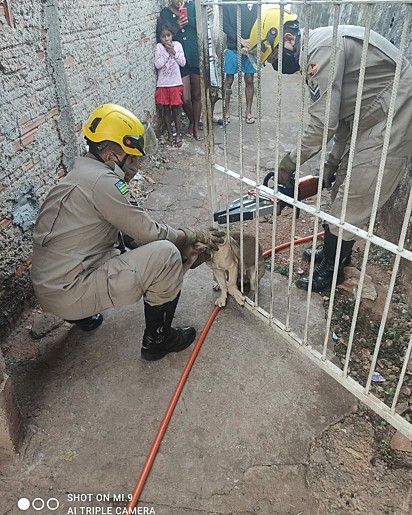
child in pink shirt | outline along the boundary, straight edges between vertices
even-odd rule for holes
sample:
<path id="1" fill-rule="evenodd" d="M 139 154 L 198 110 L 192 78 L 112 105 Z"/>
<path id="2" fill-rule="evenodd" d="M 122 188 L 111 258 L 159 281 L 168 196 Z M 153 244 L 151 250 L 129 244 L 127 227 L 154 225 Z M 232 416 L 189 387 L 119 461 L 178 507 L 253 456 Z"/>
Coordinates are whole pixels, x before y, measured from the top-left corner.
<path id="1" fill-rule="evenodd" d="M 178 148 L 182 147 L 182 141 L 180 132 L 181 122 L 181 110 L 183 86 L 180 70 L 186 63 L 182 45 L 178 42 L 173 40 L 173 29 L 167 25 L 162 20 L 157 28 L 158 42 L 155 49 L 155 66 L 157 70 L 157 85 L 155 95 L 155 100 L 157 104 L 163 106 L 163 111 L 164 119 L 168 134 L 167 143 Z M 174 141 L 171 126 L 171 113 L 175 124 L 176 134 Z"/>

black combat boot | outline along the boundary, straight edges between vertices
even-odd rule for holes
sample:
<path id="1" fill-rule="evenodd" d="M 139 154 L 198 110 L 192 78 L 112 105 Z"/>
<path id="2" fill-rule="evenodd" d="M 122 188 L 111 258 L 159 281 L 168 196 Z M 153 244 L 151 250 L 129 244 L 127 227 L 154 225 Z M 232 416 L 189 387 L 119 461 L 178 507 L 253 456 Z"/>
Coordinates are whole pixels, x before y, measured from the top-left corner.
<path id="1" fill-rule="evenodd" d="M 175 299 L 167 303 L 161 305 L 151 306 L 144 301 L 146 327 L 143 338 L 141 352 L 142 358 L 149 361 L 153 361 L 161 359 L 167 354 L 171 352 L 178 352 L 187 348 L 194 340 L 197 333 L 193 327 L 186 327 L 172 328 L 171 325 L 174 315 L 180 294 Z"/>
<path id="2" fill-rule="evenodd" d="M 323 249 L 323 248 L 319 249 L 316 249 L 315 254 L 315 264 L 320 264 L 322 261 L 324 256 Z M 304 261 L 309 262 L 311 261 L 312 252 L 311 248 L 310 248 L 303 250 L 302 256 L 304 260 Z M 351 262 L 351 260 L 352 248 L 350 252 L 343 263 L 343 267 L 348 266 L 350 266 Z M 324 224 L 323 226 L 325 230 L 325 236 L 328 231 L 329 233 L 329 228 L 328 224 Z"/>
<path id="3" fill-rule="evenodd" d="M 323 252 L 323 258 L 320 264 L 315 269 L 313 274 L 312 291 L 319 292 L 331 286 L 333 275 L 337 244 L 337 236 L 333 235 L 329 230 L 325 230 Z M 347 262 L 347 260 L 351 253 L 355 241 L 353 240 L 348 241 L 342 240 L 338 271 L 337 284 L 344 282 L 344 274 L 343 269 Z M 296 283 L 297 287 L 301 289 L 308 290 L 309 282 L 309 276 L 306 276 L 299 279 Z"/>
<path id="4" fill-rule="evenodd" d="M 96 329 L 100 326 L 103 321 L 103 316 L 99 313 L 96 314 L 91 316 L 83 319 L 77 320 L 67 320 L 67 322 L 77 325 L 81 330 L 88 332 L 92 331 Z"/>

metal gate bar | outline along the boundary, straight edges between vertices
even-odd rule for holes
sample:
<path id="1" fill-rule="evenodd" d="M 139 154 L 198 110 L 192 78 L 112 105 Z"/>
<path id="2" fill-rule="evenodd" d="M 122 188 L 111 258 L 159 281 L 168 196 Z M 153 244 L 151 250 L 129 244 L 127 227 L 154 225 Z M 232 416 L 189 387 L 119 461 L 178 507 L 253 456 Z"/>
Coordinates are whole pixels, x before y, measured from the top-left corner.
<path id="1" fill-rule="evenodd" d="M 282 75 L 278 70 L 275 106 L 275 140 L 273 151 L 275 173 L 273 190 L 260 184 L 262 153 L 262 84 L 261 80 L 262 66 L 258 58 L 255 84 L 257 116 L 256 160 L 252 178 L 245 174 L 242 82 L 238 80 L 237 88 L 239 127 L 239 173 L 233 171 L 228 158 L 228 127 L 223 125 L 223 164 L 216 163 L 210 103 L 202 98 L 204 115 L 209 119 L 206 125 L 208 179 L 212 211 L 216 210 L 216 176 L 223 174 L 227 205 L 233 200 L 230 196 L 229 179 L 233 179 L 240 189 L 240 234 L 241 287 L 243 291 L 243 241 L 244 217 L 243 194 L 245 185 L 256 190 L 256 207 L 258 211 L 260 193 L 273 200 L 272 223 L 272 248 L 276 247 L 277 225 L 276 201 L 281 200 L 292 207 L 294 214 L 298 208 L 314 220 L 314 235 L 318 233 L 320 219 L 339 228 L 337 250 L 324 338 L 321 353 L 309 344 L 309 324 L 311 311 L 312 279 L 309 280 L 303 334 L 297 334 L 291 326 L 294 250 L 294 242 L 296 235 L 296 223 L 294 215 L 291 222 L 291 242 L 289 254 L 288 293 L 285 323 L 275 318 L 275 253 L 272 252 L 270 267 L 271 288 L 269 310 L 264 309 L 259 303 L 259 289 L 253 299 L 247 299 L 247 307 L 261 319 L 277 330 L 285 338 L 352 393 L 396 428 L 412 439 L 412 425 L 396 412 L 396 408 L 412 351 L 412 336 L 410 336 L 390 407 L 371 392 L 373 374 L 376 368 L 401 259 L 412 261 L 412 251 L 404 248 L 412 204 L 412 190 L 410 194 L 398 243 L 392 243 L 374 234 L 374 228 L 387 154 L 398 86 L 400 81 L 402 62 L 408 41 L 411 13 L 411 2 L 396 0 L 390 3 L 403 9 L 405 13 L 387 121 L 387 125 L 379 167 L 371 217 L 367 231 L 346 222 L 346 211 L 360 117 L 360 113 L 371 25 L 377 5 L 388 4 L 386 0 L 338 1 L 315 0 L 310 2 L 294 0 L 290 2 L 279 1 L 280 11 L 279 70 L 282 66 L 283 21 L 286 4 L 300 9 L 299 19 L 305 19 L 304 40 L 309 38 L 309 22 L 317 5 L 326 5 L 330 8 L 333 19 L 333 47 L 329 67 L 329 86 L 326 99 L 324 119 L 329 121 L 332 103 L 332 80 L 334 73 L 338 29 L 345 6 L 356 8 L 362 5 L 366 10 L 366 21 L 348 161 L 346 180 L 341 213 L 339 218 L 321 210 L 321 190 L 329 136 L 328 125 L 324 124 L 321 148 L 319 152 L 319 185 L 315 206 L 298 200 L 298 186 L 296 182 L 293 199 L 277 191 L 281 125 L 282 89 Z M 350 365 L 354 344 L 355 333 L 361 302 L 361 294 L 365 280 L 370 250 L 373 245 L 390 252 L 394 259 L 390 280 L 365 386 L 359 383 L 350 376 Z M 340 369 L 327 358 L 335 300 L 339 252 L 345 230 L 365 242 L 365 248 L 344 361 Z M 219 15 L 219 34 L 223 37 L 222 2 L 211 0 L 196 0 L 199 40 L 203 49 L 201 57 L 201 74 L 203 83 L 207 85 L 208 76 L 204 35 L 207 30 L 207 4 L 217 7 Z M 303 73 L 300 85 L 300 104 L 296 170 L 298 175 L 301 168 L 301 144 L 303 135 L 306 95 L 305 75 Z M 238 78 L 241 70 L 240 49 L 241 1 L 224 1 L 236 6 L 238 58 Z M 258 49 L 262 39 L 260 24 L 263 10 L 274 5 L 271 1 L 262 0 L 249 3 L 258 5 Z M 227 112 L 226 97 L 223 90 L 223 64 L 224 56 L 222 47 L 219 57 L 222 79 L 223 115 Z M 254 226 L 256 237 L 255 262 L 258 262 L 259 219 L 257 215 Z M 312 257 L 309 267 L 310 279 L 315 266 L 316 237 L 312 244 Z M 308 60 L 308 50 L 306 44 L 303 49 L 303 70 Z M 229 213 L 227 209 L 226 214 L 226 228 L 230 232 Z M 259 272 L 255 269 L 256 278 Z"/>

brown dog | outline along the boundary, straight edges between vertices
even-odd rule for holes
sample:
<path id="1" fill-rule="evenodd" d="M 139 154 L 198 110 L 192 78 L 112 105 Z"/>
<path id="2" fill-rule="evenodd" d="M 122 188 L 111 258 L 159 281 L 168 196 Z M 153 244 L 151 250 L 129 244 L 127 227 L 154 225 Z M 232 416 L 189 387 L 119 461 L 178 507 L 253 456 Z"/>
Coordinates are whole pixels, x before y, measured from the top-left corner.
<path id="1" fill-rule="evenodd" d="M 185 247 L 182 252 L 184 258 L 183 269 L 185 273 L 190 268 L 195 268 L 204 262 L 211 268 L 218 287 L 214 289 L 220 289 L 220 295 L 214 303 L 223 308 L 226 304 L 228 293 L 232 295 L 238 304 L 244 305 L 245 298 L 239 289 L 240 282 L 239 275 L 241 273 L 240 258 L 240 233 L 231 231 L 230 236 L 226 236 L 223 244 L 219 245 L 218 251 L 211 250 L 206 244 L 197 242 L 193 245 Z M 256 240 L 254 236 L 249 234 L 243 234 L 243 271 L 244 275 L 243 279 L 245 292 L 250 287 L 248 295 L 253 299 L 256 289 L 255 264 L 255 248 Z M 265 273 L 265 265 L 261 247 L 259 246 L 258 271 L 258 283 Z"/>

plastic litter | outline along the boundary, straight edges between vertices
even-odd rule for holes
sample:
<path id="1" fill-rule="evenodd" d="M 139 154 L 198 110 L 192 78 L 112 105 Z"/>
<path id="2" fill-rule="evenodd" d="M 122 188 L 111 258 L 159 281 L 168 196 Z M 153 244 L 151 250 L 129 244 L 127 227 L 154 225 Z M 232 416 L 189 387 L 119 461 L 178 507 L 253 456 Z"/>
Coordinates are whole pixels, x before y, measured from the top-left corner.
<path id="1" fill-rule="evenodd" d="M 373 382 L 377 382 L 382 383 L 380 382 L 385 382 L 385 378 L 379 373 L 375 371 L 374 373 L 373 371 L 372 380 Z"/>

